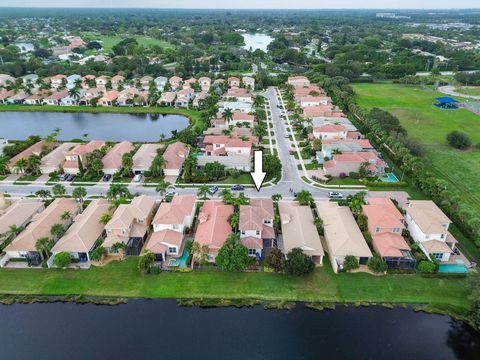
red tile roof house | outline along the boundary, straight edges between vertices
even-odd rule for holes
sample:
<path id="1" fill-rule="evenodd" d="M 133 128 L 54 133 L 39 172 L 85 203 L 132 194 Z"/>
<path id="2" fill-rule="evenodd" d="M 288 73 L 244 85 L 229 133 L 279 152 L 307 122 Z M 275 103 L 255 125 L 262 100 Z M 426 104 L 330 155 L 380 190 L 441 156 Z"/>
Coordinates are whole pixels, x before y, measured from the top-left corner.
<path id="1" fill-rule="evenodd" d="M 184 235 L 187 230 L 192 228 L 194 218 L 196 209 L 196 196 L 192 195 L 186 195 L 184 196 L 175 196 L 170 203 L 162 202 L 152 222 L 153 228 L 153 232 L 145 246 L 145 250 L 148 250 L 154 253 L 156 257 L 156 261 L 166 261 L 168 256 L 177 257 L 181 256 L 184 243 Z"/>
<path id="2" fill-rule="evenodd" d="M 48 105 L 60 105 L 63 99 L 69 96 L 69 89 L 65 89 L 58 92 L 55 92 L 51 95 L 43 99 L 43 104 Z"/>
<path id="3" fill-rule="evenodd" d="M 243 125 L 247 125 L 248 127 L 253 128 L 255 122 L 255 118 L 254 116 L 247 113 L 239 112 L 235 111 L 232 115 L 232 119 L 228 121 L 228 126 L 232 125 L 233 126 Z"/>
<path id="4" fill-rule="evenodd" d="M 363 214 L 368 218 L 368 230 L 372 237 L 373 248 L 387 264 L 389 268 L 414 269 L 416 262 L 410 251 L 410 247 L 402 236 L 402 232 L 405 228 L 403 221 L 403 216 L 390 199 L 384 197 L 382 198 L 367 198 L 368 204 L 362 206 Z"/>
<path id="5" fill-rule="evenodd" d="M 57 75 L 56 75 L 50 78 L 52 88 L 55 89 L 56 89 L 62 85 L 66 79 L 66 76 L 61 74 Z"/>
<path id="6" fill-rule="evenodd" d="M 231 88 L 229 89 L 228 89 L 226 94 L 223 96 L 226 100 L 230 101 L 234 101 L 252 103 L 253 99 L 252 94 L 249 93 L 247 89 L 243 88 Z"/>
<path id="7" fill-rule="evenodd" d="M 348 131 L 346 127 L 342 125 L 320 125 L 322 126 L 314 127 L 313 130 L 313 134 L 314 138 L 319 139 L 346 139 Z"/>
<path id="8" fill-rule="evenodd" d="M 240 87 L 240 79 L 237 77 L 229 77 L 227 81 L 228 81 L 228 86 L 231 88 Z"/>
<path id="9" fill-rule="evenodd" d="M 228 237 L 232 232 L 232 229 L 228 220 L 229 216 L 235 211 L 232 205 L 226 205 L 221 201 L 208 200 L 204 202 L 198 216 L 198 223 L 194 241 L 202 245 L 207 245 L 209 249 L 208 256 L 208 261 L 214 262 L 218 252 L 225 242 Z"/>
<path id="10" fill-rule="evenodd" d="M 364 163 L 367 164 L 367 173 L 371 176 L 377 175 L 378 176 L 384 174 L 385 169 L 388 165 L 382 160 L 372 151 L 365 151 L 367 152 L 345 153 L 333 155 L 333 159 L 325 162 L 324 165 L 324 170 L 325 174 L 335 177 L 344 176 L 348 176 L 350 172 L 359 172 L 360 168 Z"/>
<path id="11" fill-rule="evenodd" d="M 146 105 L 148 102 L 148 93 L 142 92 L 135 88 L 128 88 L 118 93 L 117 104 L 120 106 Z"/>
<path id="12" fill-rule="evenodd" d="M 15 78 L 10 75 L 6 74 L 0 74 L 0 87 L 4 87 L 11 83 L 15 82 Z"/>
<path id="13" fill-rule="evenodd" d="M 174 142 L 176 143 L 169 144 L 164 152 L 163 156 L 165 163 L 163 171 L 165 176 L 179 176 L 181 172 L 183 164 L 188 155 L 188 149 L 184 143 L 178 142 Z"/>
<path id="14" fill-rule="evenodd" d="M 104 90 L 106 89 L 106 86 L 110 78 L 106 76 L 101 76 L 95 79 L 97 89 L 98 88 Z"/>
<path id="15" fill-rule="evenodd" d="M 160 97 L 157 101 L 157 104 L 161 106 L 172 106 L 176 103 L 175 102 L 177 95 L 175 92 L 163 92 Z"/>
<path id="16" fill-rule="evenodd" d="M 84 95 L 80 100 L 79 103 L 81 105 L 91 105 L 91 100 L 95 98 L 99 98 L 103 95 L 104 91 L 100 88 L 94 87 L 96 88 L 92 88 L 85 90 Z"/>
<path id="17" fill-rule="evenodd" d="M 250 205 L 241 205 L 240 209 L 239 226 L 241 243 L 248 248 L 249 255 L 254 257 L 263 258 L 264 254 L 264 243 L 266 248 L 272 248 L 276 237 L 274 227 L 274 214 L 273 201 L 270 199 L 262 199 L 256 198 L 250 200 Z"/>
<path id="18" fill-rule="evenodd" d="M 144 76 L 140 79 L 140 83 L 143 90 L 148 91 L 150 87 L 151 82 L 153 82 L 154 78 L 150 76 Z"/>
<path id="19" fill-rule="evenodd" d="M 14 95 L 15 94 L 14 90 L 10 90 L 8 91 L 4 89 L 0 90 L 0 104 L 5 104 L 7 103 L 7 99 Z"/>
<path id="20" fill-rule="evenodd" d="M 40 170 L 42 174 L 49 174 L 53 172 L 59 172 L 63 165 L 65 161 L 65 157 L 68 152 L 74 148 L 77 144 L 70 142 L 66 142 L 61 144 L 56 148 L 43 157 L 41 160 Z"/>
<path id="21" fill-rule="evenodd" d="M 207 91 L 203 91 L 203 90 L 200 92 L 195 94 L 195 97 L 192 103 L 192 105 L 194 108 L 198 108 L 202 105 L 202 101 L 206 99 L 208 96 L 209 95 Z"/>
<path id="22" fill-rule="evenodd" d="M 86 75 L 82 77 L 82 88 L 85 89 L 90 89 L 89 80 L 95 80 L 96 78 L 96 76 L 94 75 Z M 96 88 L 96 85 L 95 86 Z"/>
<path id="23" fill-rule="evenodd" d="M 97 104 L 100 106 L 111 106 L 115 105 L 116 101 L 118 97 L 119 92 L 115 90 L 111 90 L 109 91 L 108 91 L 99 99 Z"/>
<path id="24" fill-rule="evenodd" d="M 11 173 L 23 173 L 24 169 L 22 169 L 18 168 L 16 164 L 19 160 L 24 159 L 28 159 L 30 156 L 35 155 L 39 156 L 42 152 L 46 145 L 44 140 L 40 140 L 42 141 L 37 142 L 15 156 L 10 159 L 8 163 L 9 169 Z"/>
<path id="25" fill-rule="evenodd" d="M 78 174 L 80 170 L 79 169 L 79 159 L 85 169 L 88 164 L 87 163 L 86 155 L 96 150 L 101 148 L 105 145 L 105 141 L 95 140 L 85 144 L 80 144 L 70 151 L 65 155 L 66 160 L 63 166 L 64 172 L 70 174 Z"/>
<path id="26" fill-rule="evenodd" d="M 199 166 L 205 166 L 207 163 L 216 161 L 222 164 L 227 168 L 236 169 L 244 171 L 251 171 L 252 155 L 253 144 L 252 141 L 253 137 L 248 140 L 243 140 L 239 137 L 219 135 L 208 135 L 204 137 L 202 150 L 205 155 L 198 157 L 197 160 Z"/>
<path id="27" fill-rule="evenodd" d="M 181 77 L 177 76 L 174 76 L 170 78 L 169 81 L 171 88 L 174 90 L 178 88 L 182 85 L 183 79 Z"/>
<path id="28" fill-rule="evenodd" d="M 43 103 L 43 99 L 51 94 L 47 92 L 39 92 L 34 94 L 33 94 L 26 98 L 25 100 L 25 104 L 30 105 L 40 105 Z M 1 104 L 1 100 L 0 102 Z"/>
<path id="29" fill-rule="evenodd" d="M 317 106 L 313 106 L 307 107 L 303 109 L 303 115 L 305 118 L 326 117 L 343 117 L 344 115 L 341 110 L 336 107 L 334 108 L 330 105 L 319 105 Z"/>
<path id="30" fill-rule="evenodd" d="M 183 88 L 185 89 L 189 89 L 193 86 L 192 85 L 198 82 L 197 79 L 193 78 L 192 78 L 185 80 L 185 81 L 183 85 Z"/>
<path id="31" fill-rule="evenodd" d="M 135 148 L 131 142 L 127 141 L 122 141 L 122 142 L 115 144 L 107 153 L 102 159 L 103 165 L 103 173 L 113 175 L 117 173 L 121 170 L 122 166 L 122 158 L 124 154 L 132 152 Z"/>
<path id="32" fill-rule="evenodd" d="M 191 101 L 195 98 L 195 94 L 194 90 L 190 88 L 186 88 L 181 90 L 177 92 L 177 97 L 175 103 L 175 107 L 179 107 L 188 108 Z"/>
<path id="33" fill-rule="evenodd" d="M 117 90 L 118 90 L 119 86 L 124 83 L 125 79 L 123 76 L 119 75 L 116 75 L 111 78 L 112 89 Z"/>
<path id="34" fill-rule="evenodd" d="M 324 95 L 324 93 L 322 89 L 315 85 L 311 85 L 306 87 L 300 86 L 296 86 L 294 89 L 294 97 L 296 102 L 299 102 L 300 99 L 307 96 L 314 94 Z"/>
<path id="35" fill-rule="evenodd" d="M 325 105 L 323 106 L 331 105 L 332 103 L 331 98 L 326 96 L 315 96 L 307 95 L 307 96 L 300 98 L 300 99 L 299 103 L 301 108 L 304 108 L 314 106 Z"/>
<path id="36" fill-rule="evenodd" d="M 143 195 L 134 198 L 130 204 L 121 204 L 114 213 L 111 220 L 105 225 L 106 237 L 103 245 L 110 253 L 114 253 L 111 248 L 116 243 L 122 243 L 127 245 L 126 255 L 139 255 L 145 239 L 147 238 L 156 205 L 155 198 Z"/>
<path id="37" fill-rule="evenodd" d="M 287 82 L 288 84 L 293 86 L 296 87 L 306 87 L 310 86 L 310 82 L 307 77 L 303 76 L 289 76 Z"/>

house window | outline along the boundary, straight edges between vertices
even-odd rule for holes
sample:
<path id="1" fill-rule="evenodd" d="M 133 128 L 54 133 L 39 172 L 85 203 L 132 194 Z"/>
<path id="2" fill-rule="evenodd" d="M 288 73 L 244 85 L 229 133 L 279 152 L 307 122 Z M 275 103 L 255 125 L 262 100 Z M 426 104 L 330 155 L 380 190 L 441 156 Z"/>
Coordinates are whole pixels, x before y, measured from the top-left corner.
<path id="1" fill-rule="evenodd" d="M 241 235 L 245 235 L 247 233 L 245 231 L 241 231 Z"/>
<path id="2" fill-rule="evenodd" d="M 266 219 L 266 221 L 265 219 L 263 223 L 266 224 L 271 224 L 271 220 L 270 219 Z"/>
<path id="3" fill-rule="evenodd" d="M 440 238 L 441 236 L 441 239 L 443 239 L 445 238 L 445 234 L 441 234 Z"/>
<path id="4" fill-rule="evenodd" d="M 380 232 L 380 228 L 378 226 L 375 230 L 376 233 Z"/>
<path id="5" fill-rule="evenodd" d="M 260 235 L 260 231 L 258 230 L 256 230 L 256 235 Z"/>
<path id="6" fill-rule="evenodd" d="M 445 254 L 442 253 L 432 253 L 431 256 L 435 258 L 437 260 L 441 261 L 443 259 L 443 255 Z"/>
<path id="7" fill-rule="evenodd" d="M 126 234 L 126 229 L 122 229 L 122 234 Z"/>
<path id="8" fill-rule="evenodd" d="M 144 219 L 143 218 L 139 218 L 138 221 L 138 223 L 143 224 L 144 223 Z"/>
<path id="9" fill-rule="evenodd" d="M 175 247 L 169 247 L 168 250 L 169 253 L 172 254 L 176 254 L 177 252 L 177 248 Z"/>
<path id="10" fill-rule="evenodd" d="M 392 232 L 395 233 L 399 233 L 400 232 L 400 228 L 393 228 Z"/>
<path id="11" fill-rule="evenodd" d="M 181 229 L 180 228 L 179 224 L 172 224 L 172 229 L 177 230 Z"/>
<path id="12" fill-rule="evenodd" d="M 248 249 L 249 256 L 250 255 L 256 255 L 256 249 Z"/>
<path id="13" fill-rule="evenodd" d="M 429 239 L 430 237 L 430 235 L 425 235 L 425 239 Z"/>

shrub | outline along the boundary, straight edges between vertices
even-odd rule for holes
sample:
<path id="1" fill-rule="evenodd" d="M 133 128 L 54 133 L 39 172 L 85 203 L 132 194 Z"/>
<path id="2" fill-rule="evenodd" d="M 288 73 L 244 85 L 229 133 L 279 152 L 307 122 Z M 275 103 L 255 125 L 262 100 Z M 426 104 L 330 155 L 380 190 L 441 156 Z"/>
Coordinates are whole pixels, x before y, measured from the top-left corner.
<path id="1" fill-rule="evenodd" d="M 54 263 L 57 267 L 62 268 L 64 268 L 68 266 L 71 262 L 70 254 L 66 252 L 60 252 L 54 256 Z"/>
<path id="2" fill-rule="evenodd" d="M 350 172 L 349 175 L 350 178 L 353 179 L 359 179 L 359 175 L 358 172 Z"/>
<path id="3" fill-rule="evenodd" d="M 287 257 L 286 266 L 286 270 L 287 274 L 292 275 L 298 276 L 305 275 L 309 273 L 314 269 L 315 265 L 310 257 L 304 254 L 300 248 L 294 248 L 288 253 Z"/>
<path id="4" fill-rule="evenodd" d="M 353 256 L 349 255 L 346 255 L 344 261 L 343 266 L 343 270 L 348 272 L 349 271 L 359 268 L 359 264 L 357 258 Z"/>
<path id="5" fill-rule="evenodd" d="M 417 268 L 420 272 L 425 273 L 433 273 L 437 271 L 437 266 L 436 264 L 432 262 L 427 260 L 423 260 L 418 263 Z"/>
<path id="6" fill-rule="evenodd" d="M 281 250 L 277 248 L 275 248 L 270 251 L 266 257 L 265 261 L 266 265 L 267 266 L 272 269 L 276 272 L 281 272 L 285 270 L 285 264 L 286 262 L 285 257 Z"/>
<path id="7" fill-rule="evenodd" d="M 342 179 L 347 177 L 347 174 L 343 172 L 339 174 L 339 178 L 341 178 Z"/>
<path id="8" fill-rule="evenodd" d="M 472 145 L 471 139 L 469 137 L 466 133 L 460 132 L 456 130 L 455 130 L 447 134 L 447 140 L 450 146 L 454 147 L 454 148 L 462 150 L 467 149 Z"/>
<path id="9" fill-rule="evenodd" d="M 377 255 L 373 256 L 375 257 L 370 258 L 367 264 L 369 269 L 374 272 L 377 273 L 381 273 L 386 271 L 388 267 L 386 263 Z"/>

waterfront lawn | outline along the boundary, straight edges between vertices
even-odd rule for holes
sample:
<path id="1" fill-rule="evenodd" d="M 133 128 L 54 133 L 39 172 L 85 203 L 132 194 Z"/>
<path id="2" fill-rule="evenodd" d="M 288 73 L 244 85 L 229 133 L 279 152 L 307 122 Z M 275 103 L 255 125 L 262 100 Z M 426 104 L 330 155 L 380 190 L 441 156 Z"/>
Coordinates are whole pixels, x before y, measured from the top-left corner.
<path id="1" fill-rule="evenodd" d="M 111 36 L 94 33 L 83 33 L 89 40 L 97 40 L 101 41 L 103 51 L 107 53 L 111 52 L 113 47 L 121 41 L 125 39 L 125 37 L 119 36 Z M 150 47 L 155 45 L 159 46 L 163 48 L 169 48 L 173 49 L 175 46 L 166 41 L 156 39 L 145 36 L 129 36 L 127 37 L 133 37 L 137 41 L 139 45 L 143 45 L 145 47 Z"/>
<path id="2" fill-rule="evenodd" d="M 426 159 L 428 164 L 427 168 L 450 183 L 454 187 L 459 190 L 465 200 L 476 210 L 480 211 L 480 156 L 480 152 L 477 148 L 469 151 L 461 151 L 451 148 L 446 141 L 446 135 L 454 129 L 468 133 L 474 145 L 480 143 L 480 116 L 474 114 L 465 109 L 449 110 L 443 110 L 433 106 L 436 97 L 445 96 L 427 87 L 392 84 L 353 84 L 359 105 L 368 108 L 378 107 L 390 112 L 398 117 L 402 125 L 407 129 L 409 136 L 421 142 L 427 150 Z"/>
<path id="3" fill-rule="evenodd" d="M 93 267 L 87 270 L 35 269 L 0 269 L 0 294 L 55 295 L 65 295 L 80 294 L 90 296 L 168 298 L 209 298 L 274 300 L 297 301 L 403 303 L 429 304 L 440 310 L 454 308 L 457 314 L 464 315 L 470 305 L 467 295 L 466 279 L 440 278 L 425 278 L 418 275 L 398 275 L 376 276 L 368 274 L 333 274 L 329 261 L 325 259 L 325 266 L 304 277 L 295 277 L 270 273 L 253 273 L 249 272 L 231 273 L 216 271 L 197 271 L 185 273 L 165 272 L 158 275 L 141 275 L 137 269 L 137 257 L 131 257 L 122 262 L 114 262 L 102 267 Z"/>

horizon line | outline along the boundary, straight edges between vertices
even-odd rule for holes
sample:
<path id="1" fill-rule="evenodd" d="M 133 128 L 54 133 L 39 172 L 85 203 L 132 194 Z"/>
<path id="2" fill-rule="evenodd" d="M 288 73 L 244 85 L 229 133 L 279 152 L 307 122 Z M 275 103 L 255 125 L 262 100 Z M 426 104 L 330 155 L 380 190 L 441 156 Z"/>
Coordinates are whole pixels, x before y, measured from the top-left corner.
<path id="1" fill-rule="evenodd" d="M 17 6 L 1 5 L 0 8 L 16 9 L 96 9 L 94 10 L 103 9 L 120 9 L 143 10 L 270 10 L 274 11 L 291 10 L 306 10 L 304 11 L 313 10 L 396 10 L 400 11 L 423 10 L 432 10 L 436 11 L 443 10 L 480 10 L 480 7 L 449 7 L 427 8 L 429 7 L 421 8 L 409 8 L 383 7 L 346 7 L 336 8 L 332 7 L 314 8 L 270 8 L 266 7 L 246 8 L 229 8 L 207 7 L 194 8 L 194 7 L 138 7 L 102 7 L 80 6 L 27 6 L 15 5 Z"/>

